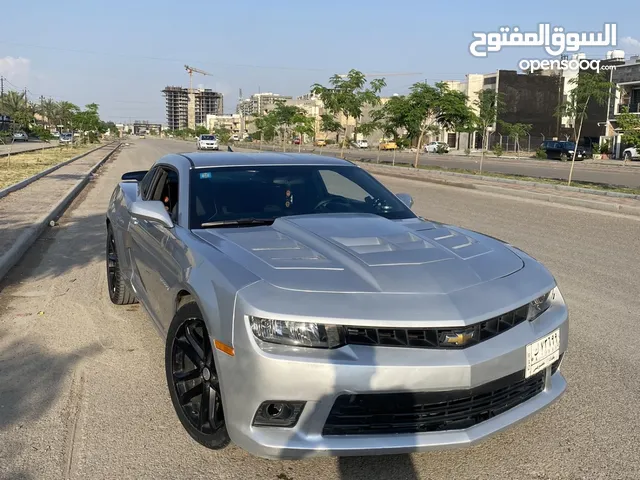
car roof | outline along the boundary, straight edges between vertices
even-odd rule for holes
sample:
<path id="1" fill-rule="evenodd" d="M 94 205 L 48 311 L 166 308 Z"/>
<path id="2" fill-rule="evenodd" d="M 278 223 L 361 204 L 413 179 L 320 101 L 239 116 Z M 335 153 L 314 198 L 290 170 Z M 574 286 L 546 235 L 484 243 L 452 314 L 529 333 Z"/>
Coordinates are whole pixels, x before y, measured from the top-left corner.
<path id="1" fill-rule="evenodd" d="M 200 168 L 224 166 L 278 165 L 321 165 L 344 166 L 355 166 L 351 161 L 332 157 L 311 154 L 289 153 L 282 153 L 264 152 L 260 153 L 246 152 L 192 152 L 180 154 L 190 160 L 194 168 Z"/>

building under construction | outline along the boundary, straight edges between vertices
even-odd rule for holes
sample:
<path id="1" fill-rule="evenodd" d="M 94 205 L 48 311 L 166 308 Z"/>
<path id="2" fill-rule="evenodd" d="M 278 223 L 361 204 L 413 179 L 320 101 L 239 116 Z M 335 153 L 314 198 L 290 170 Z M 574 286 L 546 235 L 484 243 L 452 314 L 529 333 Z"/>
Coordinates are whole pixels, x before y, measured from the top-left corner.
<path id="1" fill-rule="evenodd" d="M 219 115 L 223 115 L 223 95 L 210 89 L 191 89 L 173 86 L 167 86 L 163 91 L 166 101 L 166 112 L 168 128 L 172 130 L 188 128 L 193 129 L 197 126 L 206 126 L 206 117 L 208 114 Z"/>

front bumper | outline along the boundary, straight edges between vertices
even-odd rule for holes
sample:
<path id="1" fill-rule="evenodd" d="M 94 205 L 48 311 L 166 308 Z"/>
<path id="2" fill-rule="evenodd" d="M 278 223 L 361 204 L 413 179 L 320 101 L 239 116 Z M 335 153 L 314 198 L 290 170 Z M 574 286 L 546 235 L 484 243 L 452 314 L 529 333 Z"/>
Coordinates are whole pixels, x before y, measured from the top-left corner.
<path id="1" fill-rule="evenodd" d="M 334 350 L 299 348 L 264 343 L 254 337 L 244 314 L 237 317 L 234 327 L 234 358 L 216 351 L 216 360 L 221 380 L 227 428 L 232 441 L 254 455 L 274 459 L 291 459 L 318 456 L 351 456 L 408 453 L 470 446 L 523 420 L 546 407 L 559 398 L 566 388 L 566 382 L 558 370 L 553 375 L 550 367 L 543 372 L 544 386 L 541 392 L 516 406 L 468 428 L 423 433 L 385 434 L 323 435 L 324 426 L 339 395 L 415 392 L 445 392 L 474 389 L 524 370 L 526 345 L 560 328 L 560 355 L 566 351 L 568 342 L 568 311 L 562 300 L 533 322 L 525 322 L 495 337 L 463 350 L 442 350 L 388 347 L 347 346 Z M 257 427 L 252 425 L 257 409 L 265 401 L 301 401 L 307 403 L 294 427 Z"/>
<path id="2" fill-rule="evenodd" d="M 206 144 L 201 144 L 200 147 L 200 149 L 205 150 L 218 150 L 219 148 L 219 146 L 218 145 Z"/>

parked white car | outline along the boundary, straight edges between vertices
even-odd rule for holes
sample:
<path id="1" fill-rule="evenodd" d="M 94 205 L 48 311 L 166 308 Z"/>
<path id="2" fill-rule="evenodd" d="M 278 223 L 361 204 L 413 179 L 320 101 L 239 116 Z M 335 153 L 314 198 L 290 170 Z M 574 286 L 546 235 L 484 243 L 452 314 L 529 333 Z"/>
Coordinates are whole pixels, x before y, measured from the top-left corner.
<path id="1" fill-rule="evenodd" d="M 219 150 L 218 138 L 214 135 L 209 134 L 205 134 L 199 136 L 196 143 L 197 150 Z"/>
<path id="2" fill-rule="evenodd" d="M 630 161 L 636 159 L 640 159 L 640 150 L 635 147 L 631 147 L 626 149 L 623 152 L 623 159 L 626 161 Z"/>
<path id="3" fill-rule="evenodd" d="M 369 146 L 367 140 L 359 140 L 356 142 L 356 146 L 359 148 L 369 148 Z"/>
<path id="4" fill-rule="evenodd" d="M 445 153 L 448 153 L 449 149 L 449 148 L 448 144 L 444 142 L 434 141 L 425 145 L 424 148 L 425 152 L 430 153 L 437 153 L 439 145 L 442 148 Z"/>
<path id="5" fill-rule="evenodd" d="M 59 138 L 60 145 L 61 144 L 71 144 L 74 140 L 74 135 L 71 133 L 62 133 Z"/>
<path id="6" fill-rule="evenodd" d="M 14 133 L 12 137 L 14 142 L 19 141 L 27 142 L 28 140 L 28 136 L 25 132 L 21 131 L 18 131 Z"/>

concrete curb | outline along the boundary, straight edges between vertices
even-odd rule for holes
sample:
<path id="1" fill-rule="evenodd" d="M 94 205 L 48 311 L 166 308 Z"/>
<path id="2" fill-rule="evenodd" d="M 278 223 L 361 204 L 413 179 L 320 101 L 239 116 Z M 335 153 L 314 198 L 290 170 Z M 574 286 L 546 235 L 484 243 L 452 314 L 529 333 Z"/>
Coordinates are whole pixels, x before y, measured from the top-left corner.
<path id="1" fill-rule="evenodd" d="M 93 173 L 101 167 L 113 154 L 119 150 L 122 144 L 120 144 L 110 152 L 101 160 L 97 163 L 71 188 L 68 191 L 61 200 L 56 203 L 49 212 L 45 213 L 35 224 L 24 231 L 18 238 L 9 250 L 0 257 L 0 281 L 9 271 L 22 257 L 47 227 L 50 221 L 59 218 L 73 200 L 84 188 L 90 180 Z"/>
<path id="2" fill-rule="evenodd" d="M 60 146 L 62 145 L 49 145 L 51 146 L 40 147 L 27 150 L 22 150 L 17 152 L 5 153 L 0 153 L 0 158 L 4 157 L 8 157 L 10 155 L 14 156 L 15 155 L 19 155 L 25 153 L 32 153 L 41 150 L 45 149 L 44 150 L 61 147 Z"/>
<path id="3" fill-rule="evenodd" d="M 454 187 L 471 189 L 491 193 L 514 197 L 520 199 L 524 198 L 547 202 L 549 203 L 581 207 L 599 211 L 620 213 L 627 215 L 640 217 L 640 206 L 637 207 L 615 203 L 606 203 L 595 200 L 575 198 L 541 192 L 532 192 L 524 190 L 514 190 L 504 187 L 489 185 L 466 183 L 458 183 L 445 180 L 436 179 L 418 175 L 404 175 L 398 172 L 393 172 L 387 173 L 378 171 L 374 172 L 371 173 L 397 178 L 414 180 Z"/>
<path id="4" fill-rule="evenodd" d="M 0 199 L 11 193 L 21 189 L 41 178 L 66 165 L 86 156 L 87 155 L 107 146 L 111 145 L 115 142 L 111 142 L 100 146 L 99 146 L 89 151 L 58 164 L 51 167 L 15 184 L 0 190 Z"/>
<path id="5" fill-rule="evenodd" d="M 478 175 L 460 173 L 437 170 L 420 169 L 416 170 L 409 167 L 397 167 L 379 164 L 371 164 L 371 162 L 354 161 L 354 163 L 370 166 L 375 168 L 390 169 L 402 168 L 410 171 L 419 172 L 425 172 L 425 174 L 433 175 L 452 176 L 452 177 L 465 178 L 490 182 L 513 184 L 553 190 L 568 191 L 593 195 L 623 198 L 628 198 L 640 200 L 640 195 L 611 191 L 590 189 L 579 187 L 574 187 L 538 182 L 533 182 L 520 180 Z"/>

